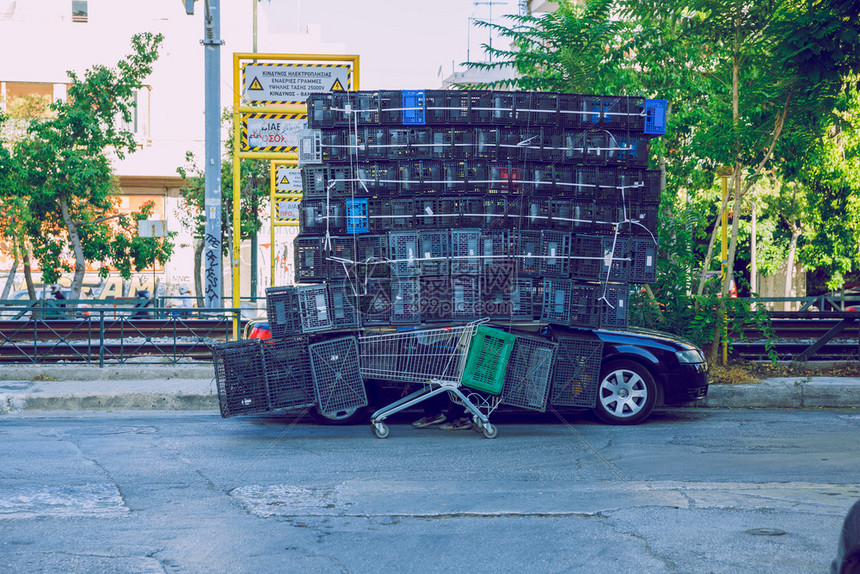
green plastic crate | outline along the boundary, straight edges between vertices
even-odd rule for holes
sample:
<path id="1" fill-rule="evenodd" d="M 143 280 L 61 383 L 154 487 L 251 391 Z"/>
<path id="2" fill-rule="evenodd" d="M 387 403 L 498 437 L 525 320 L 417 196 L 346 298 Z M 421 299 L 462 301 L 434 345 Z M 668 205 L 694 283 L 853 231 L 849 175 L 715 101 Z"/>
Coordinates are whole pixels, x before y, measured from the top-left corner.
<path id="1" fill-rule="evenodd" d="M 508 362 L 514 346 L 515 336 L 511 334 L 485 325 L 480 325 L 471 341 L 462 381 L 463 386 L 496 395 L 500 393 L 503 387 Z"/>

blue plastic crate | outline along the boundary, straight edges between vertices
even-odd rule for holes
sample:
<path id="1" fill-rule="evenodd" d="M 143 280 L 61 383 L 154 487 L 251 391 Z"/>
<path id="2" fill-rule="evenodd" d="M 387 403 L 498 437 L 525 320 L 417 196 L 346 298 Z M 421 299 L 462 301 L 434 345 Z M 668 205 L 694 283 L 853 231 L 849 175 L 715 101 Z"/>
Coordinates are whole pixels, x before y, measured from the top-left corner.
<path id="1" fill-rule="evenodd" d="M 369 232 L 369 223 L 368 198 L 360 198 L 356 199 L 346 199 L 346 231 L 350 234 L 360 234 Z"/>
<path id="2" fill-rule="evenodd" d="M 425 112 L 425 98 L 424 90 L 402 90 L 402 121 L 403 125 L 426 125 Z"/>
<path id="3" fill-rule="evenodd" d="M 644 133 L 651 135 L 664 135 L 666 132 L 667 100 L 645 99 L 645 107 L 646 119 Z"/>

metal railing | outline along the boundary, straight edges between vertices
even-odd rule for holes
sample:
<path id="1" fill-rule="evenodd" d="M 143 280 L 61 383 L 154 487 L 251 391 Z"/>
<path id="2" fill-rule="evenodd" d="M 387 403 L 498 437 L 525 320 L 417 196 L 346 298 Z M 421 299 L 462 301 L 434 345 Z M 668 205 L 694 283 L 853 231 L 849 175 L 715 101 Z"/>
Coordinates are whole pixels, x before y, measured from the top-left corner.
<path id="1" fill-rule="evenodd" d="M 45 301 L 21 302 L 0 301 L 0 363 L 29 363 L 33 364 L 70 363 L 104 366 L 129 363 L 144 364 L 185 364 L 211 361 L 211 346 L 233 340 L 234 321 L 239 320 L 240 330 L 249 309 L 213 308 L 200 309 L 177 307 L 170 308 L 133 305 L 134 300 L 101 301 Z"/>

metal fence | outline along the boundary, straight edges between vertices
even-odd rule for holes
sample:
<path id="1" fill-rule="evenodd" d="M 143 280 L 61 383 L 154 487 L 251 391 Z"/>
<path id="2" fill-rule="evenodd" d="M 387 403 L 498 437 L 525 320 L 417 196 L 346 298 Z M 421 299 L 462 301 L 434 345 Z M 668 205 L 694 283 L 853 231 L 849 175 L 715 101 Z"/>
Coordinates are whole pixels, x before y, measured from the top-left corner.
<path id="1" fill-rule="evenodd" d="M 98 302 L 58 301 L 17 302 L 0 301 L 0 363 L 28 363 L 37 364 L 66 363 L 89 364 L 101 366 L 129 363 L 144 364 L 190 364 L 212 360 L 211 346 L 233 340 L 234 320 L 238 320 L 241 333 L 243 310 L 229 308 L 207 309 L 130 306 L 127 302 Z"/>

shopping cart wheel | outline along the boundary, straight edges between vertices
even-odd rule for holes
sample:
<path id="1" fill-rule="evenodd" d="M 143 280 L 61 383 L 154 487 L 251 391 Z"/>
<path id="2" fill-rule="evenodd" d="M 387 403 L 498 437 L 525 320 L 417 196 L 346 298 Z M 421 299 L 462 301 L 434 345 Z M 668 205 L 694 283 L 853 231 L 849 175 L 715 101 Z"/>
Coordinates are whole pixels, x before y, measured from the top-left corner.
<path id="1" fill-rule="evenodd" d="M 384 422 L 372 423 L 372 428 L 374 435 L 378 438 L 382 439 L 386 438 L 389 434 L 389 428 Z"/>
<path id="2" fill-rule="evenodd" d="M 489 423 L 487 423 L 483 428 L 483 433 L 486 439 L 490 439 L 494 438 L 497 434 L 497 427 Z"/>

